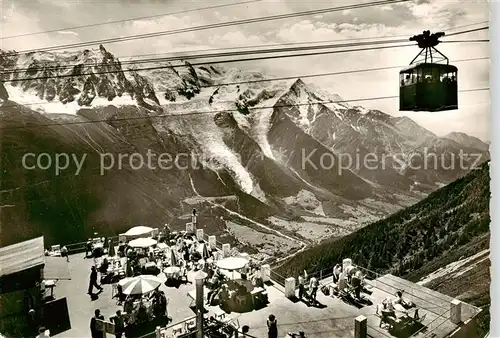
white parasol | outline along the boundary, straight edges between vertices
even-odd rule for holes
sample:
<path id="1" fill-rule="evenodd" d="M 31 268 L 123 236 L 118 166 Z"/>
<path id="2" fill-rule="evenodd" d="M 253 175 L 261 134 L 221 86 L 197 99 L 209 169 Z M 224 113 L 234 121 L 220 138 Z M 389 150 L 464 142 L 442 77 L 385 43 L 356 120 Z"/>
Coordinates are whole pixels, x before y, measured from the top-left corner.
<path id="1" fill-rule="evenodd" d="M 124 295 L 139 295 L 148 293 L 154 290 L 160 286 L 162 282 L 158 277 L 150 275 L 142 275 L 135 277 L 122 279 L 119 283 L 122 287 Z"/>
<path id="2" fill-rule="evenodd" d="M 225 270 L 232 271 L 241 269 L 246 266 L 249 262 L 247 259 L 239 257 L 230 257 L 217 261 L 216 263 L 219 268 Z"/>
<path id="3" fill-rule="evenodd" d="M 135 236 L 139 236 L 152 233 L 154 229 L 149 227 L 143 226 L 137 226 L 128 230 L 124 235 L 127 236 L 131 237 Z"/>
<path id="4" fill-rule="evenodd" d="M 157 244 L 157 241 L 151 238 L 139 238 L 129 242 L 128 244 L 130 247 L 141 248 L 147 248 L 153 246 Z"/>

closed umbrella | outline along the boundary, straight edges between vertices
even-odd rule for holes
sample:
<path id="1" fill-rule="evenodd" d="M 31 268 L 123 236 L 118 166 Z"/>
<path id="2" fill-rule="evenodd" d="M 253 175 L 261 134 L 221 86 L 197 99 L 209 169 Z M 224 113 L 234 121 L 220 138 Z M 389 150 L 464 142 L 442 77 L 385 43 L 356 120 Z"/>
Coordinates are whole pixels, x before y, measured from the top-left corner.
<path id="1" fill-rule="evenodd" d="M 120 281 L 119 283 L 122 287 L 124 294 L 129 295 L 140 295 L 148 293 L 154 290 L 160 286 L 162 282 L 158 277 L 150 275 L 141 275 L 136 277 L 130 278 L 126 278 Z"/>
<path id="2" fill-rule="evenodd" d="M 149 238 L 139 238 L 129 242 L 128 244 L 130 247 L 139 248 L 147 248 L 153 246 L 157 244 L 157 242 L 155 239 Z"/>
<path id="3" fill-rule="evenodd" d="M 108 256 L 110 257 L 114 257 L 116 255 L 115 250 L 115 248 L 113 244 L 112 245 L 112 241 L 110 241 L 109 249 L 108 252 Z"/>
<path id="4" fill-rule="evenodd" d="M 206 259 L 210 257 L 211 256 L 210 252 L 206 243 L 200 243 L 197 248 L 196 250 L 202 257 L 202 259 Z"/>
<path id="5" fill-rule="evenodd" d="M 172 248 L 170 251 L 170 262 L 171 266 L 177 266 L 179 262 L 174 250 Z"/>

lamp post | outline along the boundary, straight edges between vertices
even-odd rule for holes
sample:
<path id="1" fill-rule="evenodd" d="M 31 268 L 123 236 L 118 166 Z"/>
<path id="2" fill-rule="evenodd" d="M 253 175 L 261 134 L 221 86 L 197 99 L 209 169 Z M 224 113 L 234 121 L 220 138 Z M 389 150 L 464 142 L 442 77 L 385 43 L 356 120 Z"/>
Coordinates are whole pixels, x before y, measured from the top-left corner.
<path id="1" fill-rule="evenodd" d="M 197 316 L 196 323 L 197 334 L 197 338 L 203 338 L 204 334 L 203 333 L 203 325 L 204 303 L 204 284 L 205 278 L 209 275 L 200 270 L 195 274 L 196 292 L 196 312 Z"/>

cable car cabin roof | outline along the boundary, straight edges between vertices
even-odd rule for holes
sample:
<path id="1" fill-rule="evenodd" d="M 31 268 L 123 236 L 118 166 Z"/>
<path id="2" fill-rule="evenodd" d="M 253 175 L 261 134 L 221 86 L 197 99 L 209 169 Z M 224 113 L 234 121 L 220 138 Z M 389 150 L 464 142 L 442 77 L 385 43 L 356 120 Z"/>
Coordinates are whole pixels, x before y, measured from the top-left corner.
<path id="1" fill-rule="evenodd" d="M 449 72 L 457 72 L 458 70 L 459 69 L 455 66 L 448 64 L 428 63 L 421 63 L 413 65 L 412 65 L 408 67 L 401 70 L 400 73 L 408 73 L 416 69 L 424 69 L 422 68 L 429 69 L 436 69 L 445 70 Z"/>

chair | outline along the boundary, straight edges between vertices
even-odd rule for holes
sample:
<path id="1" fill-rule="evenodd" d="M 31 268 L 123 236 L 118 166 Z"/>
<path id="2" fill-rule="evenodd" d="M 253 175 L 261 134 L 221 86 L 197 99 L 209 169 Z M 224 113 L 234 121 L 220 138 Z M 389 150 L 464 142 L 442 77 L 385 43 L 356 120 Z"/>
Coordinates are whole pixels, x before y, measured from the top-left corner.
<path id="1" fill-rule="evenodd" d="M 174 336 L 175 337 L 176 337 L 183 334 L 184 332 L 184 326 L 182 325 L 178 325 L 172 328 L 172 332 Z"/>
<path id="2" fill-rule="evenodd" d="M 46 289 L 50 289 L 51 292 L 50 297 L 54 297 L 54 289 L 56 285 L 56 280 L 44 280 L 41 285 L 42 285 L 41 287 L 43 291 L 42 290 L 42 294 L 45 298 Z"/>
<path id="3" fill-rule="evenodd" d="M 185 323 L 186 327 L 186 331 L 192 330 L 196 328 L 196 322 L 193 318 L 192 320 L 190 320 L 186 322 Z"/>
<path id="4" fill-rule="evenodd" d="M 225 319 L 225 315 L 226 315 L 225 311 L 224 311 L 218 307 L 213 310 L 216 319 L 221 321 Z"/>
<path id="5" fill-rule="evenodd" d="M 169 338 L 168 334 L 167 336 L 167 331 L 164 329 L 160 329 L 159 332 L 159 338 Z"/>
<path id="6" fill-rule="evenodd" d="M 237 297 L 236 295 L 235 301 L 238 306 L 243 306 L 247 303 L 246 302 L 247 297 L 238 295 Z"/>

